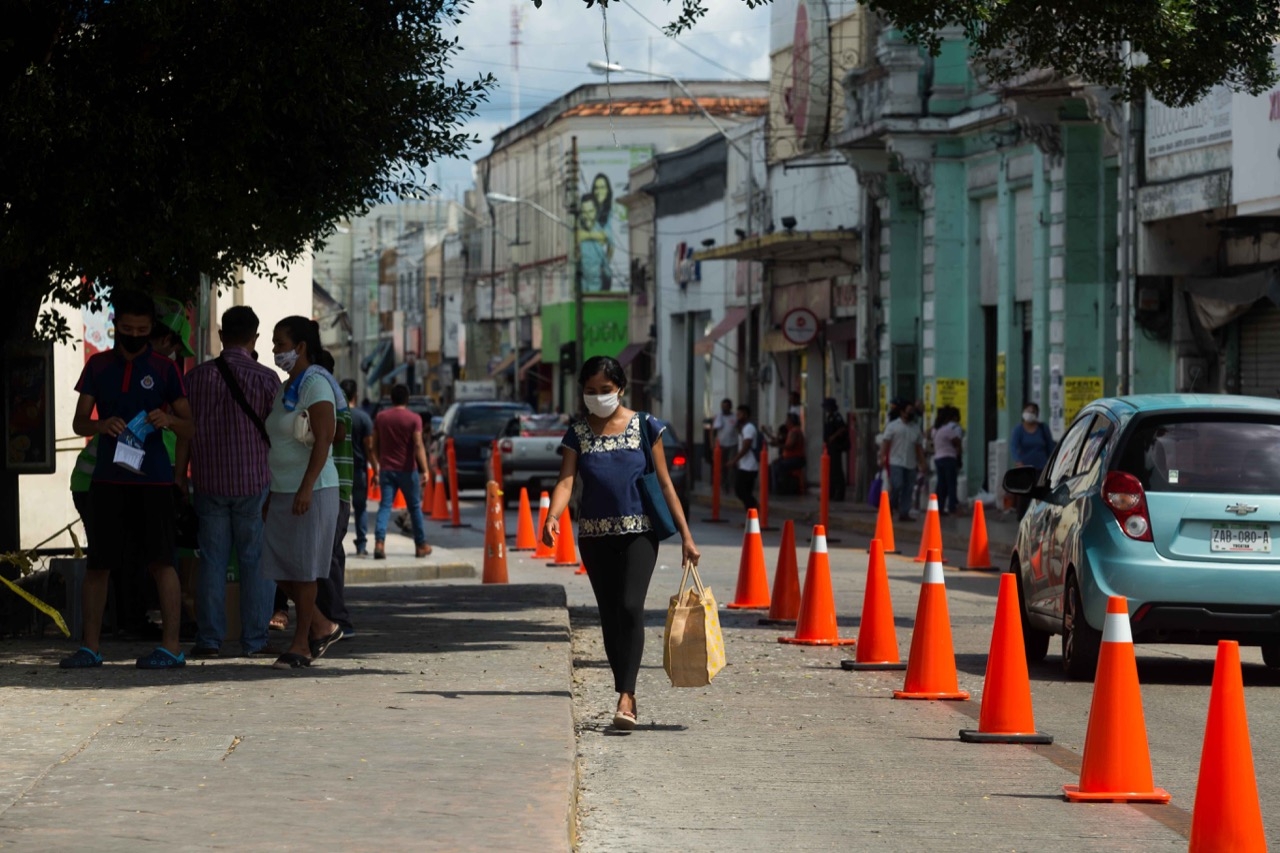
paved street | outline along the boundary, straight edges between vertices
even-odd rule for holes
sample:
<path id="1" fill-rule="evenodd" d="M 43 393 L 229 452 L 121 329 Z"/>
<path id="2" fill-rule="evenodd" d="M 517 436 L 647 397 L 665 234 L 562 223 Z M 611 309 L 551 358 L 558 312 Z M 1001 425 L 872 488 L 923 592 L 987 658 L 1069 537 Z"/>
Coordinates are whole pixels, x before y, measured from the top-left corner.
<path id="1" fill-rule="evenodd" d="M 0 753 L 0 844 L 25 849 L 139 849 L 295 849 L 319 843 L 342 849 L 493 849 L 515 841 L 528 850 L 567 849 L 573 832 L 579 850 L 928 850 L 1185 850 L 1212 670 L 1211 647 L 1138 647 L 1155 782 L 1174 794 L 1172 806 L 1070 805 L 1060 799 L 1061 784 L 1077 779 L 1091 690 L 1059 676 L 1056 650 L 1032 672 L 1037 725 L 1056 739 L 1049 747 L 967 745 L 955 736 L 977 718 L 997 576 L 946 571 L 961 686 L 975 695 L 969 703 L 899 702 L 889 698 L 902 673 L 846 673 L 837 664 L 850 650 L 782 646 L 753 614 L 722 612 L 729 666 L 708 689 L 672 690 L 661 669 L 660 637 L 667 599 L 678 581 L 678 549 L 664 544 L 648 601 L 649 641 L 638 696 L 641 726 L 630 735 L 608 731 L 614 701 L 586 578 L 511 554 L 511 587 L 478 587 L 469 579 L 352 588 L 360 636 L 342 643 L 302 677 L 274 673 L 264 662 L 227 658 L 166 675 L 136 672 L 130 663 L 138 647 L 115 645 L 106 669 L 82 674 L 55 670 L 58 642 L 10 641 L 0 646 L 0 719 L 8 734 Z M 1265 770 L 1280 761 L 1280 723 L 1270 712 L 1280 677 L 1262 668 L 1257 649 L 1244 649 L 1246 693 L 1263 810 L 1273 844 L 1280 842 L 1280 782 Z M 834 530 L 831 560 L 842 633 L 855 636 L 866 562 L 864 536 Z M 733 598 L 741 529 L 695 523 L 706 578 L 722 603 Z M 890 557 L 889 572 L 901 654 L 908 650 L 921 568 L 908 558 Z M 480 561 L 480 527 L 451 532 L 433 524 L 430 536 L 452 563 Z M 778 533 L 765 533 L 766 559 L 772 576 Z M 809 531 L 799 531 L 802 572 Z M 577 815 L 568 821 L 577 772 Z M 577 732 L 575 769 L 571 721 Z"/>

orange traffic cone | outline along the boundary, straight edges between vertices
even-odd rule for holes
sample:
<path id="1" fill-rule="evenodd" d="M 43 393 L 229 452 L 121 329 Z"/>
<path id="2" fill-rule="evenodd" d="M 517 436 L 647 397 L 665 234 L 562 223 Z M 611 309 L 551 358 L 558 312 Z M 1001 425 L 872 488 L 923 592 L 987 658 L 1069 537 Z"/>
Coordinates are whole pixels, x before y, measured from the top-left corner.
<path id="1" fill-rule="evenodd" d="M 829 560 L 825 527 L 815 525 L 807 566 L 796 632 L 793 637 L 778 637 L 779 643 L 806 645 L 854 645 L 856 640 L 839 638 L 833 591 L 831 583 Z"/>
<path id="2" fill-rule="evenodd" d="M 1167 791 L 1154 787 L 1149 750 L 1126 598 L 1112 595 L 1108 602 L 1086 736 L 1079 784 L 1062 786 L 1066 799 L 1073 802 L 1170 802 L 1171 796 Z"/>
<path id="3" fill-rule="evenodd" d="M 939 550 L 930 549 L 927 554 L 923 583 L 920 591 L 904 688 L 894 692 L 894 699 L 968 700 L 970 693 L 959 690 L 941 557 Z M 932 511 L 936 513 L 936 500 L 931 498 Z"/>
<path id="4" fill-rule="evenodd" d="M 435 521 L 448 521 L 450 518 L 447 503 L 446 491 L 442 475 L 437 473 L 433 490 L 433 496 L 430 520 Z"/>
<path id="5" fill-rule="evenodd" d="M 1267 849 L 1246 716 L 1238 641 L 1219 641 L 1194 807 L 1190 840 L 1190 853 L 1216 851 L 1263 852 Z"/>
<path id="6" fill-rule="evenodd" d="M 884 554 L 897 554 L 892 523 L 892 514 L 889 497 L 887 490 L 882 490 L 880 494 L 879 506 L 875 531 L 875 539 L 880 540 Z"/>
<path id="7" fill-rule="evenodd" d="M 554 558 L 555 554 L 553 547 L 545 545 L 542 536 L 549 510 L 550 500 L 548 492 L 542 490 L 539 501 L 539 514 L 535 540 L 535 548 L 533 556 L 536 559 Z"/>
<path id="8" fill-rule="evenodd" d="M 849 670 L 905 670 L 906 666 L 900 659 L 883 549 L 880 539 L 872 539 L 855 659 L 841 661 L 842 668 Z"/>
<path id="9" fill-rule="evenodd" d="M 990 554 L 984 507 L 981 501 L 976 501 L 974 505 L 972 525 L 966 562 L 963 568 L 969 570 L 994 570 Z"/>
<path id="10" fill-rule="evenodd" d="M 731 609 L 768 609 L 770 605 L 770 595 L 763 551 L 763 546 L 757 511 L 749 508 L 741 553 L 739 573 L 734 601 L 726 606 Z"/>
<path id="11" fill-rule="evenodd" d="M 579 564 L 575 542 L 570 510 L 566 507 L 561 518 L 560 531 L 556 541 L 555 557 L 547 565 L 553 567 L 571 566 L 576 568 Z"/>
<path id="12" fill-rule="evenodd" d="M 368 501 L 372 503 L 380 503 L 381 499 L 380 477 L 374 473 L 372 466 L 368 466 Z"/>
<path id="13" fill-rule="evenodd" d="M 537 545 L 527 488 L 522 487 L 520 493 L 517 526 L 516 544 L 512 550 L 517 551 L 532 551 L 536 550 Z"/>
<path id="14" fill-rule="evenodd" d="M 574 573 L 576 575 L 584 575 L 588 573 L 585 567 L 585 563 L 580 561 L 578 568 Z"/>
<path id="15" fill-rule="evenodd" d="M 405 496 L 401 490 L 397 488 L 394 494 L 394 499 L 392 509 L 397 510 L 407 509 L 406 499 Z"/>
<path id="16" fill-rule="evenodd" d="M 801 596 L 795 547 L 794 522 L 788 519 L 783 526 L 780 545 L 773 583 L 770 607 L 767 618 L 759 620 L 761 624 L 788 624 L 796 622 L 798 616 Z"/>
<path id="17" fill-rule="evenodd" d="M 959 736 L 962 741 L 976 743 L 1052 743 L 1052 736 L 1036 733 L 1033 713 L 1028 671 L 1019 609 L 1016 576 L 1006 572 L 1001 577 L 994 624 L 984 683 L 978 730 L 960 730 Z"/>
<path id="18" fill-rule="evenodd" d="M 504 584 L 508 582 L 505 524 L 503 507 L 502 494 L 496 481 L 490 480 L 487 484 L 486 490 L 487 500 L 482 584 Z"/>
<path id="19" fill-rule="evenodd" d="M 423 480 L 421 509 L 424 514 L 429 515 L 433 504 L 434 480 L 430 475 Z"/>
<path id="20" fill-rule="evenodd" d="M 919 553 L 914 559 L 915 562 L 926 562 L 928 552 L 933 549 L 938 552 L 937 562 L 941 563 L 945 562 L 942 553 L 943 549 L 940 524 L 939 507 L 936 494 L 931 494 L 929 500 Z"/>

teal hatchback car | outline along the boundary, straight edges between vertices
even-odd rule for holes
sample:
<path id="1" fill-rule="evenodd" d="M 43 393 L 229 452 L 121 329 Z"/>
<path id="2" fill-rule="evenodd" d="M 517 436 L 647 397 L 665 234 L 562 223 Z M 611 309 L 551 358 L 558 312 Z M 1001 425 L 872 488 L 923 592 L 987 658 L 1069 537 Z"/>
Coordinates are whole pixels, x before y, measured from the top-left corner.
<path id="1" fill-rule="evenodd" d="M 1238 396 L 1169 394 L 1100 399 L 1086 406 L 1070 425 L 1044 470 L 1015 468 L 1004 474 L 1005 491 L 1032 499 L 1020 525 L 1009 571 L 1017 575 L 1028 661 L 1044 659 L 1052 634 L 1062 634 L 1062 666 L 1071 677 L 1091 680 L 1095 672 L 1108 596 L 1127 597 L 1135 642 L 1212 644 L 1223 638 L 1260 646 L 1267 667 L 1280 667 L 1280 506 L 1280 400 Z"/>

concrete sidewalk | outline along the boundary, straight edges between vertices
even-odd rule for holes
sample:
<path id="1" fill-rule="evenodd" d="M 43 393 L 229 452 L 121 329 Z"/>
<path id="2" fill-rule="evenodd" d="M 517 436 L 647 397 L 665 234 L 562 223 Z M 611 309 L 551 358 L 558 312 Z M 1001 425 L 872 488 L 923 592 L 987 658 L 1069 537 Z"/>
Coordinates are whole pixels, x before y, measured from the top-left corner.
<path id="1" fill-rule="evenodd" d="M 573 825 L 575 743 L 569 687 L 571 658 L 564 589 L 553 585 L 501 586 L 388 585 L 347 590 L 358 637 L 338 643 L 313 667 L 295 674 L 271 669 L 269 659 L 223 658 L 168 672 L 138 671 L 132 662 L 147 646 L 130 643 L 104 644 L 104 668 L 69 672 L 55 666 L 67 643 L 47 640 L 10 640 L 0 645 L 0 811 L 0 847 L 36 850 L 322 849 L 327 850 L 569 850 Z"/>
<path id="2" fill-rule="evenodd" d="M 779 527 L 786 519 L 795 522 L 799 533 L 805 528 L 819 523 L 819 500 L 816 488 L 811 488 L 805 496 L 770 496 L 768 516 L 770 526 Z M 832 531 L 852 533 L 869 539 L 875 535 L 877 512 L 863 501 L 850 498 L 846 502 L 831 502 L 829 509 L 829 526 Z M 1016 512 L 987 509 L 984 514 L 991 553 L 997 566 L 1003 567 L 1013 550 L 1018 524 Z M 948 550 L 947 558 L 950 563 L 963 562 L 971 531 L 972 515 L 968 508 L 962 508 L 956 515 L 940 518 L 944 542 L 954 544 L 955 552 Z M 895 539 L 899 552 L 915 551 L 922 536 L 924 513 L 920 512 L 918 518 L 910 522 L 893 521 Z M 711 495 L 709 483 L 699 483 L 691 495 L 690 511 L 696 521 L 710 517 Z M 721 496 L 721 517 L 732 521 L 746 515 L 739 500 L 731 494 Z"/>

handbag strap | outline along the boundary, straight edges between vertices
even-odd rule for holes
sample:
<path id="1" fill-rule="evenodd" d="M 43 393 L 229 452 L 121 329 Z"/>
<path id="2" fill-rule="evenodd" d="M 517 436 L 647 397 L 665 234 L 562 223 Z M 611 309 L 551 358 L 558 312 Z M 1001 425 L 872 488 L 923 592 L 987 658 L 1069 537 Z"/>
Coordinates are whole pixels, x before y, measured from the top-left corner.
<path id="1" fill-rule="evenodd" d="M 215 364 L 228 387 L 233 399 L 254 425 L 267 445 L 271 447 L 271 442 L 265 425 L 260 417 L 249 404 L 241 388 L 223 357 L 221 355 L 214 359 Z"/>
<path id="2" fill-rule="evenodd" d="M 637 412 L 640 422 L 641 443 L 646 463 L 645 474 L 653 473 L 656 469 L 652 454 L 651 445 L 651 441 L 648 424 L 649 416 L 647 412 Z"/>
<path id="3" fill-rule="evenodd" d="M 680 585 L 680 592 L 682 595 L 686 588 L 686 584 L 691 574 L 693 579 L 695 588 L 700 596 L 705 596 L 705 589 L 697 570 L 696 566 L 691 560 L 685 560 L 684 564 L 682 577 Z"/>

